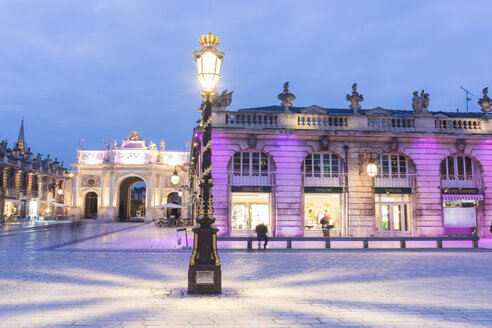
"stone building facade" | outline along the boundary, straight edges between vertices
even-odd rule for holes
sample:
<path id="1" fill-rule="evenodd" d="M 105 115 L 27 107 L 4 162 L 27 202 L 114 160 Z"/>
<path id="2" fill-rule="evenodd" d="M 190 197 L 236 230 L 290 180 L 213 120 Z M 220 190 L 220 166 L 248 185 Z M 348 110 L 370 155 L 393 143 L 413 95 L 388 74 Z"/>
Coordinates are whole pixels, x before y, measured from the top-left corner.
<path id="1" fill-rule="evenodd" d="M 492 121 L 488 116 L 490 104 L 486 88 L 480 103 L 484 112 L 466 113 L 429 111 L 429 94 L 415 92 L 411 110 L 390 110 L 379 107 L 371 109 L 361 109 L 362 96 L 354 83 L 352 94 L 347 95 L 349 109 L 324 108 L 319 106 L 299 107 L 292 106 L 294 95 L 289 92 L 287 83 L 279 97 L 282 106 L 274 106 L 227 111 L 218 99 L 213 109 L 213 197 L 216 223 L 221 235 L 253 235 L 255 226 L 260 222 L 266 222 L 273 236 L 311 236 L 322 235 L 320 222 L 324 217 L 333 227 L 332 236 L 440 236 L 478 233 L 480 237 L 489 236 L 492 217 Z M 191 164 L 198 170 L 201 143 L 200 128 L 196 127 L 191 154 Z M 375 170 L 373 178 L 368 173 L 368 167 Z"/>
<path id="2" fill-rule="evenodd" d="M 40 153 L 35 157 L 25 142 L 24 133 L 24 124 L 22 120 L 18 139 L 13 148 L 9 148 L 6 140 L 0 143 L 0 209 L 4 209 L 0 212 L 0 222 L 16 221 L 20 218 L 31 218 L 50 217 L 54 215 L 68 215 L 68 207 L 65 196 L 67 187 L 69 187 L 70 172 L 64 168 L 63 162 L 59 162 L 55 157 L 54 161 L 48 154 L 44 159 Z"/>
<path id="3" fill-rule="evenodd" d="M 71 203 L 72 215 L 84 217 L 96 217 L 113 219 L 117 221 L 127 221 L 136 216 L 147 219 L 157 218 L 168 215 L 158 206 L 169 203 L 176 203 L 185 207 L 176 213 L 182 217 L 189 217 L 187 206 L 189 187 L 184 187 L 188 184 L 189 152 L 166 150 L 164 141 L 160 142 L 159 148 L 155 143 L 151 142 L 147 145 L 145 141 L 141 139 L 136 131 L 129 131 L 132 133 L 119 145 L 115 140 L 111 146 L 107 140 L 105 150 L 77 150 L 76 163 L 72 164 L 74 176 L 73 181 L 73 194 Z M 138 183 L 145 183 L 145 192 L 140 191 L 139 199 L 144 198 L 145 202 L 145 209 L 138 215 L 130 212 L 132 195 L 130 190 Z M 171 178 L 175 173 L 180 177 L 178 184 L 171 183 Z"/>

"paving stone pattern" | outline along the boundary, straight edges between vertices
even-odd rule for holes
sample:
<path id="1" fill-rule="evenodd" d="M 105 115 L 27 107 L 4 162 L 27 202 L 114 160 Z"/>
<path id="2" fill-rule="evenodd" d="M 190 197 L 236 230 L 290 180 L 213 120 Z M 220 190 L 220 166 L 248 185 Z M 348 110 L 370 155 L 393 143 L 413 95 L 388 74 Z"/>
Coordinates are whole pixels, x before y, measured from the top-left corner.
<path id="1" fill-rule="evenodd" d="M 189 251 L 133 249 L 118 248 L 118 236 L 127 236 L 142 229 L 128 224 L 83 225 L 82 226 L 32 231 L 0 236 L 0 327 L 279 327 L 492 327 L 492 252 L 486 249 L 472 250 L 349 250 L 269 250 L 265 251 L 225 250 L 221 252 L 223 275 L 223 294 L 219 296 L 187 296 L 186 292 Z M 90 241 L 95 240 L 99 244 L 106 239 L 111 241 L 112 249 L 90 248 Z M 75 248 L 74 240 L 81 240 L 88 248 Z"/>

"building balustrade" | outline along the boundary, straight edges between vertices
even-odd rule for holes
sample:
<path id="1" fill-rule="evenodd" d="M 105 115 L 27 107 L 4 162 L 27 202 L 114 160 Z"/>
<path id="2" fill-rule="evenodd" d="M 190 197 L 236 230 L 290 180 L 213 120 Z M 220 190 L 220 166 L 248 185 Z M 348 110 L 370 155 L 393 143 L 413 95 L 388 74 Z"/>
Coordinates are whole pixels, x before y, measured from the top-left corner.
<path id="1" fill-rule="evenodd" d="M 481 119 L 435 119 L 435 125 L 436 129 L 445 130 L 481 130 Z"/>
<path id="2" fill-rule="evenodd" d="M 214 111 L 212 118 L 213 126 L 226 128 L 277 129 L 323 130 L 366 131 L 410 132 L 427 132 L 431 133 L 444 132 L 458 134 L 492 133 L 492 123 L 482 118 L 437 118 L 431 115 L 421 116 L 376 116 L 329 114 L 321 114 L 254 112 Z"/>
<path id="3" fill-rule="evenodd" d="M 248 127 L 257 126 L 261 128 L 270 127 L 276 127 L 278 122 L 276 114 L 266 113 L 251 113 L 229 112 L 225 112 L 225 120 L 227 125 L 242 127 Z"/>
<path id="4" fill-rule="evenodd" d="M 405 131 L 403 130 L 414 131 L 415 129 L 415 118 L 406 118 L 402 117 L 398 118 L 388 117 L 368 117 L 367 120 L 367 127 L 371 129 L 378 130 Z"/>
<path id="5" fill-rule="evenodd" d="M 412 188 L 416 186 L 416 179 L 417 175 L 415 174 L 386 175 L 376 175 L 374 178 L 374 183 L 375 187 L 398 188 Z"/>
<path id="6" fill-rule="evenodd" d="M 483 180 L 481 176 L 460 175 L 456 177 L 458 178 L 452 179 L 446 176 L 442 176 L 441 181 L 441 187 L 444 188 L 479 188 L 479 189 L 483 188 Z"/>
<path id="7" fill-rule="evenodd" d="M 260 173 L 262 174 L 254 173 L 251 174 L 247 173 L 242 174 L 238 172 L 229 172 L 229 184 L 237 186 L 270 186 L 275 185 L 275 177 L 274 173 Z"/>
<path id="8" fill-rule="evenodd" d="M 348 126 L 348 116 L 341 116 L 313 114 L 297 114 L 297 125 L 300 127 L 308 127 L 326 129 L 334 128 L 335 129 L 346 129 Z"/>

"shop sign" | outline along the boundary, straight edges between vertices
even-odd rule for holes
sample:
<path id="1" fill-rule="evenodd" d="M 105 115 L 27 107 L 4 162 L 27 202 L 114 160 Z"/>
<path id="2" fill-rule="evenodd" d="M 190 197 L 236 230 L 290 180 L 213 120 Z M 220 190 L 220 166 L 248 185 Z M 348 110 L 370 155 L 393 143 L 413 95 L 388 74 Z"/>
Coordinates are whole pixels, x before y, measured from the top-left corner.
<path id="1" fill-rule="evenodd" d="M 442 194 L 479 194 L 479 192 L 478 188 L 442 188 Z"/>
<path id="2" fill-rule="evenodd" d="M 375 194 L 412 194 L 412 188 L 408 188 L 390 187 L 375 187 Z"/>
<path id="3" fill-rule="evenodd" d="M 343 193 L 343 187 L 304 187 L 304 192 L 307 193 Z"/>
<path id="4" fill-rule="evenodd" d="M 271 186 L 231 186 L 231 192 L 254 192 L 267 193 L 271 192 Z"/>

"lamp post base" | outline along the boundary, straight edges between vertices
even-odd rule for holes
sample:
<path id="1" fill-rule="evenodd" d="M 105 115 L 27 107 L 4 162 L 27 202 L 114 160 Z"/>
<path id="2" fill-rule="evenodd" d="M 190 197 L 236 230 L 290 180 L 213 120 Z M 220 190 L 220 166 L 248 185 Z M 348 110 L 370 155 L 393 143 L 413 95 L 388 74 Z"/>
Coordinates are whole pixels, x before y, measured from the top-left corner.
<path id="1" fill-rule="evenodd" d="M 188 294 L 221 294 L 221 266 L 213 264 L 196 264 L 189 266 L 188 277 Z"/>

